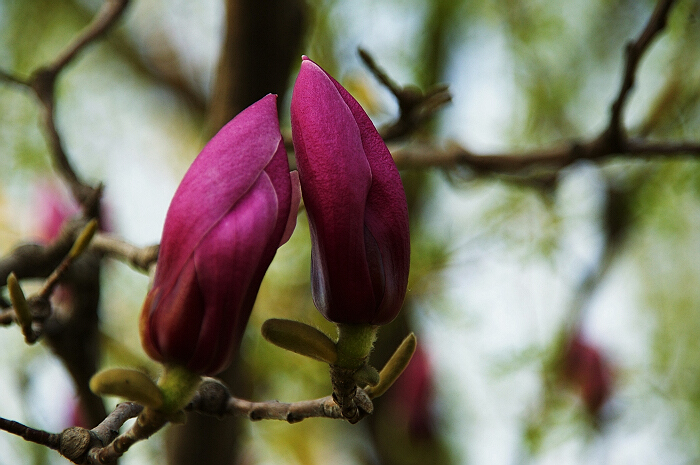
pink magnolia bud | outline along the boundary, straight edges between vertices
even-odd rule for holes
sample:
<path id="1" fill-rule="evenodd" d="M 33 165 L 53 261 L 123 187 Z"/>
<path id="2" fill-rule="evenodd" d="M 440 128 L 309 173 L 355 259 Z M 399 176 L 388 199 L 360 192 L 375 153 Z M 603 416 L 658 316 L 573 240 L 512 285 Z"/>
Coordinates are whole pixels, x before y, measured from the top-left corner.
<path id="1" fill-rule="evenodd" d="M 34 217 L 37 223 L 36 228 L 41 243 L 49 243 L 58 237 L 65 222 L 71 218 L 77 216 L 80 212 L 80 206 L 56 185 L 48 182 L 42 182 L 38 187 L 36 194 L 36 205 L 33 209 Z"/>
<path id="2" fill-rule="evenodd" d="M 296 173 L 290 174 L 287 156 L 279 127 L 275 95 L 268 95 L 235 117 L 207 144 L 192 164 L 174 195 L 166 217 L 153 287 L 146 297 L 140 320 L 140 331 L 144 350 L 154 359 L 163 363 L 179 364 L 198 374 L 214 375 L 227 367 L 238 347 L 263 277 L 279 246 L 287 240 L 294 228 L 299 198 Z"/>
<path id="3" fill-rule="evenodd" d="M 563 374 L 566 380 L 575 385 L 579 389 L 583 401 L 589 413 L 595 416 L 611 394 L 612 378 L 610 366 L 599 350 L 586 342 L 580 333 L 576 333 L 569 345 L 565 354 Z"/>
<path id="4" fill-rule="evenodd" d="M 315 63 L 304 57 L 293 91 L 291 106 L 292 131 L 298 169 L 311 232 L 312 246 L 312 291 L 315 305 L 328 320 L 338 323 L 378 325 L 388 323 L 396 317 L 402 305 L 407 287 L 410 249 L 407 203 L 399 173 L 385 144 L 370 119 L 355 99 L 337 82 Z"/>
<path id="5" fill-rule="evenodd" d="M 435 421 L 433 409 L 434 396 L 433 371 L 427 354 L 422 345 L 418 345 L 408 366 L 385 395 L 386 400 L 391 406 L 394 419 L 398 422 L 402 422 L 406 425 L 409 436 L 413 439 L 427 439 L 435 436 Z"/>
<path id="6" fill-rule="evenodd" d="M 38 241 L 43 244 L 49 243 L 58 237 L 64 225 L 68 220 L 75 219 L 81 212 L 81 206 L 57 184 L 50 180 L 42 180 L 37 184 L 34 196 L 34 204 L 32 208 L 32 214 L 35 221 L 34 226 Z M 109 206 L 103 199 L 100 206 L 99 231 L 108 232 L 113 230 Z"/>

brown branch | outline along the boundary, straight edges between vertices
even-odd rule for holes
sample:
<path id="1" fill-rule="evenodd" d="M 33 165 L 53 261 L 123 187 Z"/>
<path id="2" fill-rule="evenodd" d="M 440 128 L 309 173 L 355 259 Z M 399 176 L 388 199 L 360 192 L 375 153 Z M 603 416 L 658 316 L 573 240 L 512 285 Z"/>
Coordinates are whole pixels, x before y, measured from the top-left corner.
<path id="1" fill-rule="evenodd" d="M 182 419 L 178 415 L 169 416 L 132 402 L 122 402 L 99 424 L 91 430 L 79 427 L 71 427 L 57 434 L 33 429 L 13 421 L 0 418 L 0 429 L 58 451 L 65 457 L 77 464 L 90 464 L 101 465 L 114 462 L 138 441 L 146 439 L 164 427 L 168 422 Z M 215 378 L 206 378 L 185 410 L 218 417 L 229 416 L 246 417 L 252 421 L 267 420 L 278 420 L 295 423 L 307 418 L 321 418 L 344 419 L 341 409 L 331 396 L 310 400 L 291 403 L 284 403 L 276 401 L 253 402 L 233 397 L 226 386 Z M 126 421 L 137 416 L 137 419 L 130 429 L 123 434 L 119 434 L 119 430 Z"/>
<path id="2" fill-rule="evenodd" d="M 665 28 L 670 10 L 675 0 L 660 0 L 657 4 L 651 16 L 644 29 L 636 41 L 629 43 L 626 48 L 626 59 L 625 68 L 620 89 L 617 97 L 611 107 L 611 114 L 609 126 L 610 131 L 614 133 L 618 133 L 623 129 L 622 116 L 622 112 L 630 91 L 634 85 L 636 73 L 640 59 L 655 37 Z"/>
<path id="3" fill-rule="evenodd" d="M 44 288 L 27 300 L 32 318 L 32 334 L 28 341 L 33 342 L 41 336 L 65 365 L 75 383 L 87 421 L 92 425 L 97 424 L 106 414 L 102 401 L 90 391 L 88 384 L 96 369 L 99 359 L 98 319 L 97 312 L 100 294 L 100 255 L 89 250 L 76 259 L 65 260 L 85 222 L 78 219 L 67 224 L 57 239 L 48 245 L 28 244 L 17 247 L 0 260 L 0 278 L 6 282 L 9 273 L 14 272 L 18 279 L 45 278 Z M 60 280 L 72 298 L 70 304 L 53 306 L 50 301 L 51 293 Z M 14 309 L 0 311 L 0 324 L 8 325 L 15 321 Z M 8 307 L 9 303 L 1 299 L 0 307 Z"/>
<path id="4" fill-rule="evenodd" d="M 94 435 L 104 444 L 109 444 L 118 436 L 119 430 L 126 421 L 139 415 L 144 407 L 133 402 L 121 402 L 115 408 L 101 423 L 91 430 Z"/>
<path id="5" fill-rule="evenodd" d="M 257 402 L 253 402 L 232 397 L 229 401 L 227 407 L 227 413 L 231 415 L 248 417 L 251 421 L 268 420 L 278 420 L 285 421 L 289 423 L 295 423 L 307 418 L 320 417 L 336 419 L 342 419 L 344 418 L 340 408 L 330 395 L 322 398 L 312 400 L 290 403 L 286 403 L 275 401 Z"/>
<path id="6" fill-rule="evenodd" d="M 31 244 L 22 244 L 0 259 L 0 282 L 6 282 L 10 273 L 14 272 L 19 280 L 30 278 L 47 278 L 58 266 L 71 249 L 73 243 L 82 224 L 77 222 L 71 222 L 65 226 L 57 239 L 47 245 Z M 9 303 L 4 300 L 0 300 L 0 307 L 9 307 Z"/>
<path id="7" fill-rule="evenodd" d="M 622 111 L 634 83 L 639 61 L 654 39 L 666 26 L 668 15 L 675 0 L 660 0 L 643 30 L 637 39 L 629 43 L 626 50 L 626 64 L 619 93 L 612 105 L 608 127 L 591 140 L 581 142 L 577 141 L 522 153 L 478 154 L 452 143 L 445 148 L 423 143 L 416 143 L 393 150 L 392 154 L 399 168 L 451 167 L 464 166 L 471 168 L 478 174 L 518 174 L 536 178 L 542 174 L 531 175 L 533 170 L 548 170 L 545 176 L 549 177 L 554 172 L 582 159 L 598 161 L 619 155 L 638 156 L 644 158 L 686 155 L 700 155 L 700 142 L 686 141 L 655 142 L 628 137 L 622 123 Z M 361 51 L 362 58 L 381 82 L 395 94 L 401 106 L 400 89 L 376 64 L 365 52 Z M 397 127 L 402 117 L 392 126 Z"/>
<path id="8" fill-rule="evenodd" d="M 31 278 L 45 278 L 42 288 L 30 298 L 30 301 L 48 301 L 54 289 L 68 271 L 71 265 L 79 256 L 70 252 L 81 231 L 86 223 L 78 218 L 70 222 L 65 226 L 56 240 L 46 246 L 37 244 L 25 244 L 17 247 L 0 260 L 0 279 L 7 280 L 8 276 L 13 272 L 18 279 Z M 0 306 L 7 307 L 7 302 L 0 300 Z"/>
<path id="9" fill-rule="evenodd" d="M 451 101 L 451 96 L 446 85 L 438 85 L 424 92 L 414 86 L 408 86 L 402 87 L 392 80 L 384 70 L 380 68 L 371 55 L 361 47 L 358 52 L 362 60 L 372 73 L 396 98 L 399 108 L 399 115 L 396 121 L 381 129 L 380 132 L 385 142 L 402 138 L 413 132 L 446 104 Z"/>
<path id="10" fill-rule="evenodd" d="M 49 433 L 45 431 L 34 429 L 12 420 L 5 419 L 0 417 L 0 429 L 23 438 L 24 440 L 45 446 L 54 450 L 59 450 L 60 438 L 60 434 Z"/>
<path id="11" fill-rule="evenodd" d="M 97 313 L 100 292 L 99 283 L 100 255 L 93 253 L 86 254 L 72 266 L 73 258 L 61 261 L 64 254 L 55 253 L 70 245 L 58 240 L 60 247 L 29 246 L 18 249 L 0 264 L 0 275 L 6 276 L 13 270 L 18 277 L 46 277 L 45 270 L 50 267 L 56 272 L 47 279 L 43 290 L 29 302 L 37 327 L 28 340 L 38 338 L 42 333 L 53 350 L 61 359 L 73 378 L 88 420 L 93 424 L 106 416 L 102 400 L 89 391 L 88 383 L 97 366 L 98 352 L 97 326 L 98 322 Z M 64 148 L 55 122 L 55 83 L 60 72 L 79 55 L 82 50 L 108 30 L 119 19 L 129 0 L 106 0 L 88 26 L 49 64 L 34 70 L 26 81 L 3 72 L 1 77 L 8 82 L 24 85 L 35 93 L 41 106 L 46 137 L 55 169 L 68 185 L 74 198 L 82 206 L 84 215 L 89 218 L 100 216 L 101 185 L 93 186 L 86 183 L 75 171 Z M 66 315 L 56 315 L 48 299 L 59 280 L 65 280 L 74 298 L 71 306 Z M 14 312 L 4 310 L 0 315 L 0 322 L 7 323 Z M 0 306 L 7 307 L 6 302 L 0 298 Z"/>
<path id="12" fill-rule="evenodd" d="M 399 169 L 432 167 L 449 168 L 460 166 L 471 168 L 478 174 L 508 174 L 528 175 L 537 170 L 557 171 L 579 160 L 603 161 L 615 156 L 631 155 L 640 158 L 647 158 L 689 156 L 700 156 L 700 142 L 684 141 L 659 142 L 625 138 L 618 144 L 614 144 L 606 137 L 601 136 L 586 143 L 574 143 L 520 153 L 509 152 L 486 154 L 477 154 L 456 144 L 449 144 L 445 147 L 427 143 L 414 143 L 392 150 L 392 154 Z"/>
<path id="13" fill-rule="evenodd" d="M 291 403 L 284 403 L 275 401 L 261 402 L 253 402 L 233 397 L 227 387 L 217 379 L 209 378 L 203 382 L 186 408 L 188 410 L 219 417 L 228 416 L 248 417 L 251 421 L 266 420 L 278 420 L 296 423 L 306 418 L 319 417 L 343 419 L 342 412 L 331 396 L 318 399 Z M 145 409 L 139 413 L 132 428 L 110 441 L 102 442 L 103 446 L 92 447 L 87 454 L 87 462 L 91 464 L 100 464 L 111 463 L 123 455 L 132 445 L 141 440 L 146 439 L 166 425 L 171 420 L 166 416 L 150 409 Z M 122 418 L 138 413 L 133 406 Z M 101 425 L 102 429 L 106 430 L 110 433 L 117 429 Z M 116 420 L 111 420 L 119 426 L 123 424 Z M 102 435 L 104 439 L 109 439 L 110 435 Z"/>
<path id="14" fill-rule="evenodd" d="M 343 415 L 340 408 L 330 396 L 312 400 L 289 403 L 284 403 L 276 401 L 254 402 L 233 397 L 227 387 L 219 381 L 213 378 L 206 378 L 186 409 L 218 417 L 223 417 L 228 415 L 248 418 L 252 421 L 267 420 L 279 420 L 294 423 L 301 421 L 306 418 L 319 417 L 338 419 L 342 419 Z"/>
<path id="15" fill-rule="evenodd" d="M 547 150 L 527 152 L 520 154 L 509 153 L 477 154 L 454 143 L 451 143 L 444 147 L 439 147 L 429 143 L 414 143 L 391 151 L 398 169 L 436 167 L 448 168 L 458 166 L 465 166 L 471 168 L 477 172 L 484 172 L 508 174 L 516 173 L 533 166 L 543 166 L 554 169 L 558 169 L 573 161 L 572 155 L 576 150 L 572 147 L 557 147 Z"/>
<path id="16" fill-rule="evenodd" d="M 87 463 L 100 465 L 114 462 L 125 453 L 127 452 L 129 448 L 137 442 L 148 438 L 168 423 L 168 418 L 164 415 L 151 409 L 143 409 L 138 415 L 136 421 L 128 431 L 120 435 L 103 447 L 94 447 L 89 450 L 87 457 Z"/>
<path id="17" fill-rule="evenodd" d="M 91 23 L 83 30 L 75 40 L 64 49 L 53 62 L 34 70 L 29 79 L 26 81 L 2 72 L 3 79 L 18 84 L 22 84 L 32 89 L 42 105 L 42 113 L 46 136 L 51 152 L 55 168 L 68 184 L 75 199 L 83 206 L 88 205 L 95 196 L 95 191 L 101 189 L 90 186 L 78 176 L 71 163 L 63 145 L 55 123 L 55 83 L 58 75 L 65 67 L 74 60 L 85 47 L 106 32 L 119 18 L 128 4 L 128 0 L 106 0 Z"/>
<path id="18" fill-rule="evenodd" d="M 101 450 L 102 445 L 113 443 L 118 436 L 119 429 L 127 420 L 136 416 L 143 410 L 143 406 L 130 402 L 120 403 L 98 426 L 90 430 L 79 427 L 71 427 L 57 434 L 34 429 L 14 421 L 0 418 L 0 429 L 21 437 L 27 441 L 36 443 L 58 451 L 62 455 L 75 463 L 85 463 L 90 450 Z M 93 462 L 102 464 L 107 462 Z"/>
<path id="19" fill-rule="evenodd" d="M 69 44 L 47 68 L 57 74 L 63 68 L 73 60 L 85 47 L 93 42 L 107 31 L 117 21 L 124 11 L 128 4 L 129 0 L 105 0 L 92 21 L 71 44 Z"/>
<path id="20" fill-rule="evenodd" d="M 116 258 L 132 266 L 140 271 L 148 272 L 150 267 L 156 263 L 158 256 L 159 245 L 157 244 L 141 248 L 135 246 L 107 234 L 99 233 L 92 239 L 91 248 L 99 253 Z"/>
<path id="21" fill-rule="evenodd" d="M 628 45 L 626 51 L 626 62 L 621 87 L 617 97 L 611 106 L 610 120 L 607 128 L 591 140 L 583 142 L 573 141 L 548 148 L 519 153 L 477 154 L 455 144 L 443 148 L 425 144 L 415 144 L 392 151 L 392 155 L 400 168 L 446 167 L 467 166 L 479 174 L 514 174 L 534 176 L 527 171 L 542 169 L 550 171 L 546 176 L 579 160 L 584 159 L 597 161 L 620 155 L 637 156 L 641 158 L 662 157 L 685 155 L 700 155 L 700 142 L 686 141 L 653 142 L 642 139 L 629 138 L 622 123 L 622 111 L 634 83 L 639 61 L 654 39 L 664 28 L 674 0 L 660 0 L 640 36 Z"/>

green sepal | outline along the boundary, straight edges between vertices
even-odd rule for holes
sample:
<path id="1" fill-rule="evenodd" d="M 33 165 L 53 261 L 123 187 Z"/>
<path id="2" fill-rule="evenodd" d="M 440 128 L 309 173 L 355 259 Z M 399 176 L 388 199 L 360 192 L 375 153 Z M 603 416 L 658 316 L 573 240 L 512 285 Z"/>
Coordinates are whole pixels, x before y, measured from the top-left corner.
<path id="1" fill-rule="evenodd" d="M 108 395 L 118 396 L 156 410 L 160 409 L 163 404 L 164 398 L 160 388 L 145 374 L 139 371 L 131 369 L 115 368 L 101 371 L 95 374 L 91 379 L 89 385 L 90 389 L 96 394 L 101 396 Z"/>
<path id="2" fill-rule="evenodd" d="M 367 364 L 365 364 L 353 374 L 353 378 L 356 383 L 362 387 L 367 386 L 374 386 L 378 384 L 380 380 L 380 376 L 377 370 L 373 367 Z"/>
<path id="3" fill-rule="evenodd" d="M 159 411 L 168 415 L 173 414 L 184 408 L 192 398 L 202 381 L 201 376 L 180 365 L 165 365 L 164 370 L 158 381 L 158 385 L 163 396 L 163 404 Z"/>
<path id="4" fill-rule="evenodd" d="M 91 219 L 87 224 L 80 233 L 74 243 L 68 255 L 72 260 L 82 254 L 89 244 L 98 228 L 98 221 L 95 219 Z"/>
<path id="5" fill-rule="evenodd" d="M 32 317 L 29 306 L 24 293 L 15 275 L 12 271 L 8 276 L 7 281 L 7 286 L 11 303 L 14 309 L 17 321 L 22 329 L 23 333 L 28 329 L 31 328 L 32 321 Z"/>
<path id="6" fill-rule="evenodd" d="M 416 338 L 414 333 L 410 333 L 402 342 L 383 368 L 379 374 L 379 383 L 375 386 L 368 387 L 366 391 L 370 398 L 377 398 L 386 392 L 406 368 L 410 361 L 416 348 Z"/>
<path id="7" fill-rule="evenodd" d="M 378 326 L 370 325 L 348 324 L 343 324 L 337 323 L 339 337 L 336 345 L 338 356 L 335 365 L 341 368 L 356 370 L 360 369 L 365 364 L 368 357 L 372 350 L 376 337 Z"/>
<path id="8" fill-rule="evenodd" d="M 269 342 L 284 349 L 330 364 L 334 364 L 338 357 L 336 345 L 328 336 L 319 330 L 309 325 L 297 321 L 282 319 L 268 319 L 262 326 L 261 331 L 264 338 Z"/>

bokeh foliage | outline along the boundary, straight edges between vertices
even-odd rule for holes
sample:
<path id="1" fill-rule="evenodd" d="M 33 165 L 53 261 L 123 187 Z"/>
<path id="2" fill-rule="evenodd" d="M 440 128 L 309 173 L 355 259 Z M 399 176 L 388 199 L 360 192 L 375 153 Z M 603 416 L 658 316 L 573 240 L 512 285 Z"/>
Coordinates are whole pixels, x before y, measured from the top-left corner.
<path id="1" fill-rule="evenodd" d="M 623 155 L 595 163 L 579 163 L 538 180 L 477 174 L 463 166 L 402 172 L 411 208 L 413 262 L 407 307 L 408 321 L 428 349 L 435 366 L 439 436 L 451 449 L 444 463 L 543 463 L 562 456 L 560 463 L 619 463 L 630 456 L 638 463 L 694 462 L 700 454 L 700 292 L 700 168 L 692 155 L 645 160 Z M 626 42 L 639 33 L 654 6 L 653 1 L 537 1 L 393 0 L 355 1 L 309 0 L 309 25 L 304 52 L 349 86 L 379 123 L 388 121 L 396 109 L 390 96 L 362 67 L 355 48 L 363 45 L 398 82 L 426 88 L 441 81 L 450 84 L 455 103 L 411 138 L 443 143 L 452 138 L 478 151 L 534 149 L 567 140 L 585 140 L 602 129 L 619 86 Z M 208 87 L 218 49 L 208 50 L 210 60 L 196 60 L 201 49 L 173 40 L 182 24 L 217 44 L 222 33 L 215 19 L 188 18 L 184 2 L 135 0 L 123 23 L 66 70 L 59 83 L 57 120 L 77 165 L 92 180 L 105 180 L 118 234 L 140 244 L 157 242 L 168 199 L 204 138 Z M 309 293 L 308 230 L 303 212 L 293 239 L 281 249 L 265 281 L 242 348 L 254 398 L 295 401 L 328 393 L 327 368 L 267 344 L 259 335 L 259 326 L 268 317 L 295 318 L 331 332 L 333 328 L 314 311 Z M 624 120 L 629 133 L 658 140 L 700 140 L 700 2 L 683 0 L 674 7 L 667 28 L 644 57 Z M 34 235 L 32 196 L 39 180 L 53 176 L 33 97 L 18 87 L 0 82 L 0 251 Z M 247 425 L 242 456 L 251 463 L 379 463 L 367 426 L 309 419 L 297 425 L 257 423 Z M 90 20 L 97 1 L 1 0 L 0 5 L 0 69 L 22 76 L 51 58 Z M 614 364 L 613 399 L 593 422 L 578 398 L 555 380 L 562 335 L 574 327 L 581 327 Z M 145 364 L 136 333 L 136 319 L 147 280 L 119 264 L 111 264 L 103 279 L 103 332 L 135 352 L 124 360 L 125 350 L 108 343 L 106 362 Z M 19 399 L 42 395 L 30 387 L 53 367 L 42 347 L 23 348 L 13 329 L 2 330 L 3 376 L 19 379 L 11 390 Z M 26 400 L 19 409 L 0 404 L 0 415 L 52 429 L 65 427 L 64 408 L 47 409 L 44 419 Z M 0 440 L 0 454 L 33 463 L 57 463 L 56 457 L 5 435 Z M 578 293 L 590 270 L 601 272 L 590 294 Z M 163 446 L 158 438 L 141 447 L 153 458 Z"/>

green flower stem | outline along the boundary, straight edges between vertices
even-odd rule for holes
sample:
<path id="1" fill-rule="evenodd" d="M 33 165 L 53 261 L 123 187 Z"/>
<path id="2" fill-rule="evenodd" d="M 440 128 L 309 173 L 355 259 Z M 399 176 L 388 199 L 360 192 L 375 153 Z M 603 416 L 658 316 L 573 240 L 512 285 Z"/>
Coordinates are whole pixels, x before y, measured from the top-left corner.
<path id="1" fill-rule="evenodd" d="M 330 366 L 331 381 L 333 388 L 333 398 L 340 407 L 343 417 L 353 424 L 357 422 L 373 410 L 372 404 L 363 391 L 357 389 L 356 373 L 367 371 L 367 361 L 375 340 L 378 326 L 368 325 L 359 325 L 337 324 L 339 335 L 336 345 L 337 351 L 337 361 Z M 367 384 L 363 378 L 372 378 L 372 376 L 361 376 L 363 385 Z"/>
<path id="2" fill-rule="evenodd" d="M 339 333 L 338 340 L 336 344 L 337 350 L 337 359 L 334 365 L 340 368 L 357 370 L 364 365 L 372 349 L 377 334 L 378 326 L 366 325 L 337 324 Z"/>
<path id="3" fill-rule="evenodd" d="M 159 379 L 158 384 L 163 394 L 163 404 L 159 411 L 165 414 L 173 414 L 183 409 L 193 397 L 202 380 L 200 376 L 181 366 L 175 365 L 165 365 L 163 373 Z"/>

